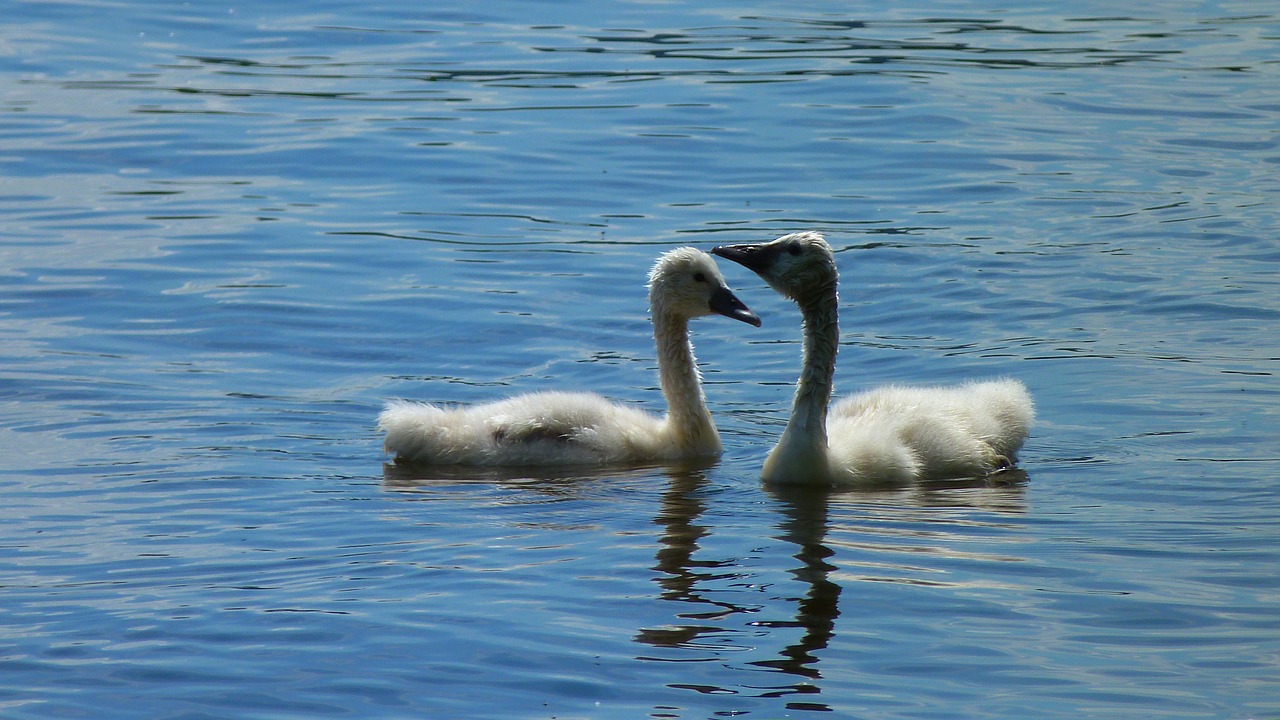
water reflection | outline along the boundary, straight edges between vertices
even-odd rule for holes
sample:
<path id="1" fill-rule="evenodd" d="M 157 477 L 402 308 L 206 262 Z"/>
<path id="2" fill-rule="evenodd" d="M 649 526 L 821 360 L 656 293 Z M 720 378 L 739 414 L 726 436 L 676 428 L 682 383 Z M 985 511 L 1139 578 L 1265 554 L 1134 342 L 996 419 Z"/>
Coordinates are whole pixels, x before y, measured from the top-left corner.
<path id="1" fill-rule="evenodd" d="M 825 488 L 780 486 L 766 488 L 781 516 L 775 537 L 794 548 L 794 564 L 786 571 L 799 585 L 802 592 L 779 599 L 795 604 L 792 618 L 784 620 L 746 620 L 765 609 L 759 602 L 732 602 L 724 596 L 755 598 L 747 592 L 727 593 L 723 582 L 737 579 L 739 587 L 751 584 L 740 560 L 709 560 L 696 557 L 701 545 L 714 531 L 701 517 L 708 507 L 707 478 L 703 472 L 673 473 L 655 522 L 663 528 L 654 568 L 662 599 L 701 608 L 694 612 L 682 611 L 675 616 L 687 622 L 640 629 L 635 641 L 657 647 L 690 650 L 753 650 L 799 631 L 799 636 L 777 648 L 769 658 L 748 661 L 745 666 L 796 677 L 791 683 L 749 685 L 752 696 L 821 695 L 821 653 L 833 643 L 841 613 L 840 602 L 850 578 L 860 579 L 834 559 L 837 553 L 851 548 L 828 537 L 833 533 L 882 534 L 872 526 L 887 514 L 909 523 L 951 523 L 958 531 L 917 528 L 916 537 L 893 544 L 864 544 L 856 548 L 861 554 L 919 553 L 921 538 L 940 547 L 922 549 L 939 556 L 963 554 L 943 544 L 960 539 L 959 527 L 975 524 L 968 512 L 965 517 L 919 517 L 920 511 L 953 508 L 1017 515 L 1025 511 L 1024 487 L 1029 477 L 1020 469 L 989 478 L 932 482 L 895 490 L 835 491 Z M 747 685 L 733 688 L 674 683 L 669 686 L 707 694 L 746 694 Z M 788 702 L 788 709 L 827 711 L 832 709 L 819 701 Z M 732 618 L 744 619 L 743 626 L 765 632 L 750 635 L 751 648 L 743 642 L 727 643 L 751 631 L 733 627 Z M 897 582 L 914 583 L 910 577 L 897 577 Z M 849 558 L 850 567 L 861 559 Z M 705 659 L 723 661 L 720 656 Z"/>
<path id="2" fill-rule="evenodd" d="M 907 488 L 844 491 L 807 487 L 766 487 L 762 494 L 777 514 L 773 539 L 782 542 L 760 550 L 773 556 L 761 567 L 737 555 L 718 556 L 708 548 L 732 532 L 730 518 L 722 528 L 711 510 L 724 490 L 709 479 L 710 462 L 699 465 L 660 468 L 667 481 L 651 521 L 659 530 L 652 568 L 659 599 L 674 604 L 673 622 L 638 628 L 632 639 L 642 645 L 667 651 L 661 656 L 641 654 L 636 660 L 652 663 L 714 663 L 737 668 L 734 685 L 668 681 L 668 688 L 736 698 L 785 698 L 788 710 L 832 711 L 820 699 L 832 679 L 823 670 L 823 655 L 843 630 L 852 637 L 875 637 L 879 631 L 863 627 L 875 619 L 864 614 L 842 615 L 841 601 L 864 582 L 888 582 L 924 588 L 946 588 L 953 584 L 917 577 L 921 573 L 960 573 L 965 563 L 1003 564 L 1023 558 L 971 551 L 966 542 L 990 543 L 992 534 L 1018 527 L 1000 518 L 1020 516 L 1026 509 L 1024 491 L 1028 478 L 1024 471 L 1010 471 L 992 478 L 921 483 Z M 530 495 L 556 501 L 591 496 L 602 479 L 651 479 L 657 474 L 654 467 L 612 469 L 478 468 L 441 468 L 389 463 L 384 466 L 384 487 L 390 490 L 426 492 L 472 483 L 519 489 L 526 505 Z M 547 532 L 581 525 L 538 524 Z M 770 567 L 785 575 L 785 579 L 769 578 Z M 736 655 L 751 656 L 740 663 L 729 662 Z"/>
<path id="3" fill-rule="evenodd" d="M 433 486 L 471 483 L 480 484 L 527 484 L 532 487 L 572 486 L 608 478 L 642 477 L 661 469 L 674 476 L 700 472 L 714 464 L 714 460 L 701 459 L 668 466 L 644 464 L 613 466 L 607 468 L 589 467 L 545 467 L 539 466 L 517 467 L 445 466 L 419 464 L 410 462 L 389 462 L 383 464 L 383 483 L 386 488 L 396 490 L 411 490 L 428 488 Z"/>
<path id="4" fill-rule="evenodd" d="M 984 478 L 965 478 L 929 481 L 898 488 L 833 494 L 836 502 L 857 500 L 888 506 L 906 506 L 918 508 L 968 508 L 999 513 L 1021 514 L 1026 511 L 1025 490 L 1031 477 L 1024 469 L 1015 467 Z"/>
<path id="5" fill-rule="evenodd" d="M 653 521 L 664 529 L 653 569 L 659 573 L 654 580 L 662 588 L 661 599 L 696 605 L 699 609 L 695 612 L 678 612 L 678 618 L 697 622 L 641 629 L 635 639 L 643 644 L 671 648 L 710 647 L 716 645 L 710 638 L 726 633 L 723 627 L 707 624 L 736 614 L 755 612 L 758 606 L 739 604 L 713 598 L 701 589 L 708 584 L 732 578 L 741 573 L 734 571 L 736 563 L 730 560 L 703 560 L 696 557 L 700 540 L 708 535 L 710 529 L 697 521 L 707 507 L 706 489 L 708 481 L 705 471 L 671 472 L 668 488 L 663 496 L 660 511 Z"/>
<path id="6" fill-rule="evenodd" d="M 821 678 L 815 653 L 827 647 L 835 632 L 835 620 L 840 616 L 839 605 L 841 587 L 830 578 L 837 566 L 827 561 L 836 553 L 825 543 L 829 520 L 830 491 L 824 488 L 778 486 L 769 488 L 784 518 L 779 525 L 779 538 L 795 546 L 797 551 L 793 556 L 799 563 L 788 572 L 806 588 L 804 595 L 797 600 L 795 621 L 757 624 L 766 627 L 794 627 L 804 629 L 801 638 L 781 650 L 777 659 L 758 661 L 751 664 L 811 679 Z"/>

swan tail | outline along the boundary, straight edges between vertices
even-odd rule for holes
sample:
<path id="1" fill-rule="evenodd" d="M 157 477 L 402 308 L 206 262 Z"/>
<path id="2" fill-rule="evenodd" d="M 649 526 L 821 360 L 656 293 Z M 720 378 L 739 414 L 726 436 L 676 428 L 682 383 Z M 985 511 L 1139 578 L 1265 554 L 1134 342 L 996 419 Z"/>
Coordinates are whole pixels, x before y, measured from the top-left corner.
<path id="1" fill-rule="evenodd" d="M 995 452 L 1006 459 L 1007 463 L 1012 464 L 1034 424 L 1036 416 L 1034 402 L 1030 394 L 1022 382 L 1008 378 L 979 384 L 986 396 L 985 404 L 991 418 L 991 429 L 986 438 Z"/>
<path id="2" fill-rule="evenodd" d="M 431 404 L 405 401 L 389 401 L 378 419 L 378 428 L 386 433 L 383 450 L 399 459 L 440 464 L 452 464 L 467 456 L 475 457 L 482 455 L 485 449 L 477 440 L 482 440 L 483 436 L 469 430 L 469 419 L 463 410 L 442 408 Z"/>

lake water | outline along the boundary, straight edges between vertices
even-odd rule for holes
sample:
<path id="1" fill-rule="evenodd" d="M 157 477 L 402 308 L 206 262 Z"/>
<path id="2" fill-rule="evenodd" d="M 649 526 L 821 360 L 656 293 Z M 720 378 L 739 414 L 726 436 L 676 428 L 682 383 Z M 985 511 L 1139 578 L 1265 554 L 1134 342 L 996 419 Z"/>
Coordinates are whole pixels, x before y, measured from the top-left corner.
<path id="1" fill-rule="evenodd" d="M 35 718 L 1280 718 L 1280 16 L 1273 2 L 981 3 L 964 0 L 846 9 L 832 3 L 355 3 L 104 3 L 0 1 L 0 454 L 0 717 Z M 651 261 L 667 247 L 760 241 L 803 228 L 824 231 L 837 250 L 843 285 L 838 395 L 885 382 L 951 382 L 1005 374 L 1025 381 L 1041 415 L 1015 474 L 983 480 L 864 492 L 776 491 L 758 483 L 760 464 L 784 423 L 799 362 L 799 314 L 743 268 L 720 263 L 731 284 L 765 321 L 759 329 L 713 317 L 695 322 L 695 340 L 726 451 L 708 467 L 527 474 L 434 472 L 386 466 L 373 420 L 388 397 L 466 404 L 537 389 L 590 389 L 661 412 L 643 283 Z"/>

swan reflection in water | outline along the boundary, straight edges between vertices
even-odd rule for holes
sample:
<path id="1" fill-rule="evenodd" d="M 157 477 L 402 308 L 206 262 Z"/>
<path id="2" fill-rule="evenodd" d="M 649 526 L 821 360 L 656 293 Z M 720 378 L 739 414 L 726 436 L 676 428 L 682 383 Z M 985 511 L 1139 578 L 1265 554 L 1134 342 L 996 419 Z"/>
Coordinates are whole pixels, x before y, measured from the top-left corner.
<path id="1" fill-rule="evenodd" d="M 765 686 L 756 679 L 733 688 L 690 684 L 670 685 L 709 694 L 742 695 L 751 693 L 758 697 L 809 696 L 788 703 L 788 708 L 799 710 L 832 710 L 816 699 L 822 693 L 821 653 L 836 637 L 841 597 L 850 573 L 841 574 L 829 530 L 846 530 L 876 516 L 942 508 L 976 509 L 999 514 L 1021 514 L 1025 508 L 1023 489 L 1028 477 L 1022 470 L 1012 470 L 992 477 L 919 483 L 909 488 L 870 490 L 843 490 L 797 485 L 765 487 L 781 516 L 775 537 L 793 547 L 795 564 L 786 572 L 799 584 L 799 591 L 786 596 L 760 595 L 758 603 L 748 590 L 733 592 L 733 586 L 750 587 L 752 573 L 736 558 L 718 559 L 698 558 L 701 543 L 715 531 L 698 519 L 714 499 L 708 497 L 708 482 L 704 473 L 673 474 L 656 521 L 664 529 L 656 556 L 655 581 L 662 589 L 661 598 L 695 608 L 677 613 L 680 623 L 639 630 L 635 640 L 655 647 L 714 652 L 706 661 L 726 663 L 730 652 L 756 653 L 772 639 L 791 637 L 797 629 L 800 636 L 774 649 L 772 657 L 744 662 L 750 668 L 793 676 L 796 680 Z M 758 619 L 774 599 L 794 604 L 793 616 L 784 620 Z"/>
<path id="2" fill-rule="evenodd" d="M 733 658 L 740 654 L 754 657 L 735 666 L 739 669 L 791 677 L 764 684 L 757 673 L 730 687 L 682 682 L 668 682 L 668 687 L 713 695 L 761 698 L 799 696 L 787 702 L 789 710 L 832 710 L 820 701 L 824 680 L 821 656 L 840 632 L 841 599 L 861 581 L 927 584 L 908 576 L 912 570 L 903 565 L 898 577 L 893 577 L 893 562 L 881 556 L 904 552 L 946 554 L 957 550 L 943 543 L 964 540 L 959 528 L 977 523 L 999 525 L 988 516 L 1011 517 L 1024 513 L 1026 472 L 1014 469 L 986 478 L 924 482 L 903 488 L 840 490 L 809 486 L 763 486 L 779 516 L 772 539 L 785 543 L 793 560 L 785 570 L 795 589 L 780 594 L 766 574 L 785 565 L 773 556 L 756 566 L 743 561 L 764 553 L 787 551 L 766 543 L 719 558 L 703 556 L 717 532 L 715 519 L 703 517 L 725 489 L 709 480 L 707 472 L 715 461 L 701 461 L 658 470 L 650 466 L 602 471 L 585 469 L 429 467 L 390 463 L 384 465 L 384 487 L 393 490 L 421 491 L 464 483 L 508 485 L 553 498 L 574 499 L 606 478 L 644 478 L 663 473 L 669 479 L 653 521 L 660 529 L 653 568 L 660 599 L 676 603 L 675 622 L 637 630 L 633 640 L 643 645 L 676 652 L 658 657 L 643 653 L 637 660 L 660 662 L 711 662 L 733 670 Z M 929 528 L 902 538 L 885 534 L 877 525 L 886 522 L 927 524 Z M 844 619 L 851 637 L 873 631 L 864 625 L 875 620 L 851 614 Z M 875 566 L 879 576 L 859 577 L 855 571 L 859 565 Z M 876 539 L 851 543 L 830 536 L 852 534 Z M 782 607 L 792 608 L 787 619 L 775 619 Z M 987 514 L 987 519 L 975 521 L 973 510 Z M 959 510 L 958 516 L 937 510 Z M 738 672 L 717 677 L 742 677 Z"/>

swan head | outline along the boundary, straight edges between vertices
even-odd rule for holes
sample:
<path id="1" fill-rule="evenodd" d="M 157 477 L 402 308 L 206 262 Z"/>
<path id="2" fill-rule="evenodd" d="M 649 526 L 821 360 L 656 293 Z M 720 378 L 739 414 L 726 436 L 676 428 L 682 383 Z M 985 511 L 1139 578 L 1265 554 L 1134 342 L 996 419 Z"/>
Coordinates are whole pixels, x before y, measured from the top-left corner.
<path id="1" fill-rule="evenodd" d="M 698 249 L 684 246 L 665 253 L 658 259 L 649 275 L 649 298 L 654 315 L 666 315 L 687 319 L 714 314 L 718 314 L 759 327 L 762 322 L 729 288 L 712 257 Z"/>
<path id="2" fill-rule="evenodd" d="M 785 235 L 766 243 L 732 245 L 714 247 L 712 253 L 738 263 L 758 274 L 774 290 L 793 300 L 802 301 L 835 287 L 838 276 L 831 247 L 819 232 L 806 231 Z"/>

